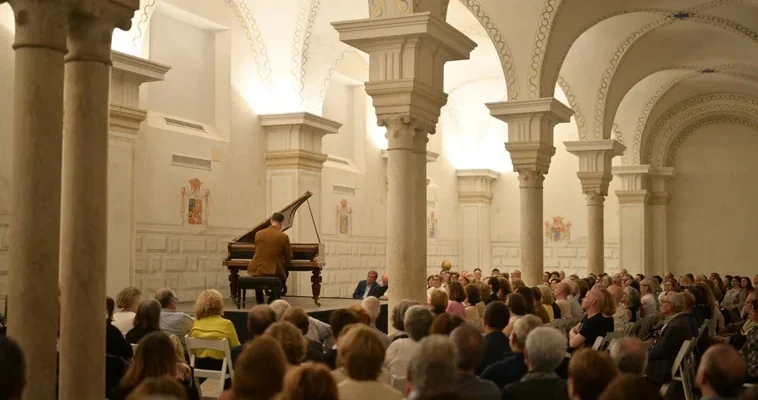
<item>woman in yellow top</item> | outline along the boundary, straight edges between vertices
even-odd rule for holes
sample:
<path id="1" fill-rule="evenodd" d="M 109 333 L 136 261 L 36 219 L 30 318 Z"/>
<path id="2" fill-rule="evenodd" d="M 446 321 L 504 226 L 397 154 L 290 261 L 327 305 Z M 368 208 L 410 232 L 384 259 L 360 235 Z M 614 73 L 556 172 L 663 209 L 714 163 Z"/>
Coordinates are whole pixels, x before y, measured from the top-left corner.
<path id="1" fill-rule="evenodd" d="M 223 299 L 221 294 L 217 290 L 204 290 L 197 298 L 194 309 L 195 316 L 195 320 L 189 334 L 190 337 L 201 339 L 214 339 L 218 340 L 226 338 L 229 342 L 230 350 L 240 345 L 239 339 L 234 326 L 231 321 L 222 317 L 223 311 Z M 214 350 L 194 350 L 196 368 L 214 370 L 220 370 L 225 354 L 222 352 Z"/>

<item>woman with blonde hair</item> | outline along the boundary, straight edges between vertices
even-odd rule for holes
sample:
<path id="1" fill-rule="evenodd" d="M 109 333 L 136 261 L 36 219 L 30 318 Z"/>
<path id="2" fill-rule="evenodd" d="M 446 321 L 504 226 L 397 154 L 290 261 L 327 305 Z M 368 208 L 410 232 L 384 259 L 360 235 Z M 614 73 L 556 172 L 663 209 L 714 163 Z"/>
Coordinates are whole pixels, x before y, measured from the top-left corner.
<path id="1" fill-rule="evenodd" d="M 448 296 L 446 292 L 441 290 L 431 292 L 430 303 L 430 309 L 435 316 L 446 312 L 449 303 Z"/>
<path id="2" fill-rule="evenodd" d="M 231 321 L 222 317 L 223 311 L 223 299 L 220 293 L 212 289 L 201 292 L 196 301 L 194 308 L 195 320 L 188 335 L 193 338 L 216 340 L 227 339 L 230 349 L 241 345 L 234 326 Z M 220 370 L 226 353 L 220 351 L 204 349 L 202 350 L 194 350 L 196 368 L 212 370 Z"/>
<path id="3" fill-rule="evenodd" d="M 290 370 L 287 374 L 284 380 L 283 390 L 277 400 L 339 400 L 339 398 L 337 386 L 328 368 L 322 364 L 307 363 Z"/>
<path id="4" fill-rule="evenodd" d="M 137 287 L 127 287 L 117 294 L 116 305 L 117 310 L 112 317 L 112 325 L 119 329 L 124 336 L 134 326 L 133 323 L 137 311 L 140 304 L 141 292 Z"/>
<path id="5" fill-rule="evenodd" d="M 645 278 L 640 282 L 641 308 L 641 317 L 644 317 L 658 314 L 659 310 L 659 303 L 655 293 L 655 284 L 650 278 Z"/>
<path id="6" fill-rule="evenodd" d="M 280 345 L 274 338 L 265 335 L 256 338 L 245 345 L 241 354 L 234 365 L 235 374 L 231 390 L 224 391 L 218 400 L 273 400 L 282 391 L 284 378 L 287 371 L 286 356 Z"/>
<path id="7" fill-rule="evenodd" d="M 562 319 L 562 314 L 559 306 L 556 304 L 554 295 L 551 289 L 545 284 L 537 286 L 540 292 L 541 296 L 541 302 L 544 308 L 548 311 L 548 309 L 552 309 L 552 313 L 548 312 L 549 315 L 552 315 L 553 319 Z"/>
<path id="8" fill-rule="evenodd" d="M 285 354 L 287 362 L 287 369 L 291 368 L 300 364 L 306 355 L 307 343 L 299 329 L 289 322 L 284 321 L 280 321 L 273 324 L 267 328 L 263 336 L 267 336 L 272 338 L 278 342 Z"/>
<path id="9" fill-rule="evenodd" d="M 380 338 L 368 326 L 359 326 L 351 329 L 347 332 L 342 334 L 338 340 L 338 349 L 337 364 L 345 369 L 348 378 L 338 385 L 339 400 L 399 400 L 403 398 L 402 394 L 390 386 L 377 381 L 381 374 L 386 350 Z"/>

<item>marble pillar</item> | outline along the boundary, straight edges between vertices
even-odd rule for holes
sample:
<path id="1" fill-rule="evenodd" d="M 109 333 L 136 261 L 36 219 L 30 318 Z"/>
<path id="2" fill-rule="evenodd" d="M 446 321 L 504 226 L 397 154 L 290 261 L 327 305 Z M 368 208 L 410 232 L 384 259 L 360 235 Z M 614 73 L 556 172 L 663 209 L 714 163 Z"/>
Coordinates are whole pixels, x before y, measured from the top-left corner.
<path id="1" fill-rule="evenodd" d="M 522 277 L 527 285 L 536 285 L 542 283 L 543 265 L 543 187 L 544 177 L 548 172 L 551 159 L 555 152 L 553 144 L 553 130 L 556 124 L 569 122 L 573 112 L 569 107 L 553 98 L 543 98 L 539 99 L 501 102 L 487 104 L 493 117 L 500 119 L 508 124 L 508 141 L 505 146 L 510 155 L 514 169 L 519 175 L 521 226 L 521 267 Z"/>
<path id="2" fill-rule="evenodd" d="M 59 314 L 58 298 L 62 145 L 63 113 L 64 58 L 69 17 L 75 1 L 45 1 L 9 0 L 15 16 L 15 59 L 11 175 L 11 202 L 8 285 L 8 335 L 16 340 L 24 351 L 27 363 L 25 399 L 52 400 L 56 395 L 56 348 Z M 99 315 L 101 320 L 100 331 L 103 332 L 102 306 Z"/>
<path id="3" fill-rule="evenodd" d="M 369 80 L 366 84 L 366 92 L 373 100 L 379 125 L 386 127 L 388 140 L 387 263 L 391 282 L 388 296 L 390 310 L 403 298 L 425 302 L 426 246 L 425 221 L 426 217 L 426 189 L 421 187 L 422 171 L 414 171 L 414 167 L 420 168 L 428 134 L 435 133 L 441 107 L 447 103 L 447 95 L 443 92 L 444 64 L 449 61 L 466 59 L 477 44 L 445 22 L 447 2 L 422 0 L 410 3 L 401 13 L 396 7 L 380 2 L 373 7 L 371 16 L 378 18 L 332 23 L 340 36 L 340 41 L 370 54 Z"/>
<path id="4" fill-rule="evenodd" d="M 59 399 L 91 399 L 102 397 L 105 384 L 105 332 L 103 328 L 102 311 L 106 300 L 108 183 L 109 114 L 111 71 L 111 39 L 114 28 L 128 30 L 135 10 L 139 8 L 138 1 L 129 8 L 124 3 L 107 1 L 97 5 L 85 3 L 71 15 L 68 36 L 68 53 L 65 58 L 65 117 L 63 151 L 63 169 L 61 235 L 61 306 Z"/>
<path id="5" fill-rule="evenodd" d="M 621 189 L 615 191 L 619 204 L 620 267 L 633 274 L 640 273 L 648 275 L 651 262 L 651 243 L 649 198 L 650 200 L 649 175 L 652 168 L 648 165 L 640 166 L 615 166 L 612 170 L 613 174 L 621 180 Z"/>
<path id="6" fill-rule="evenodd" d="M 588 272 L 596 275 L 604 273 L 604 202 L 608 192 L 609 184 L 612 178 L 612 158 L 622 154 L 626 147 L 619 142 L 612 139 L 606 140 L 590 140 L 565 142 L 567 151 L 579 157 L 579 166 L 577 174 L 581 182 L 582 190 L 586 197 L 588 217 L 588 246 L 587 255 L 588 263 L 587 268 Z"/>
<path id="7" fill-rule="evenodd" d="M 650 216 L 651 248 L 651 269 L 645 274 L 652 276 L 657 275 L 661 276 L 670 271 L 669 263 L 668 240 L 668 206 L 671 199 L 669 191 L 669 183 L 674 175 L 673 167 L 658 167 L 651 170 L 650 178 L 650 186 L 651 190 L 650 203 Z"/>
<path id="8" fill-rule="evenodd" d="M 265 157 L 267 171 L 266 194 L 266 215 L 259 216 L 263 220 L 309 191 L 314 195 L 308 200 L 313 214 L 312 220 L 306 203 L 297 212 L 292 228 L 287 231 L 291 242 L 310 243 L 318 243 L 318 237 L 314 228 L 314 221 L 319 230 L 321 223 L 321 178 L 323 166 L 328 156 L 322 152 L 322 140 L 324 135 L 337 133 L 341 126 L 340 123 L 306 112 L 261 115 L 260 120 L 267 136 L 267 146 Z M 305 274 L 289 274 L 288 293 L 292 295 L 313 296 L 311 283 L 321 285 L 320 276 L 309 277 Z"/>
<path id="9" fill-rule="evenodd" d="M 461 270 L 472 271 L 476 268 L 481 268 L 485 275 L 491 274 L 492 268 L 491 221 L 492 217 L 490 212 L 493 195 L 493 184 L 500 174 L 496 171 L 485 169 L 470 169 L 466 170 L 456 170 L 458 181 L 458 198 L 460 210 L 460 238 Z"/>

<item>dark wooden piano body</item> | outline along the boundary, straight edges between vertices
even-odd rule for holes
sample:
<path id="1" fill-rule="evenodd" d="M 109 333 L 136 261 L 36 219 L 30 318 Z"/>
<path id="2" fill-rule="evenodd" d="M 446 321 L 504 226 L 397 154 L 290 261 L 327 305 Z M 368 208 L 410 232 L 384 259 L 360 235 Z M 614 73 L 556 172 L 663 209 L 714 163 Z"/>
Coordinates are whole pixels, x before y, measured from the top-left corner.
<path id="1" fill-rule="evenodd" d="M 237 281 L 240 271 L 246 272 L 249 264 L 255 253 L 254 237 L 257 232 L 270 226 L 270 222 L 268 218 L 252 229 L 228 244 L 228 255 L 223 264 L 229 271 L 230 293 L 236 304 L 241 300 L 237 298 Z M 319 302 L 322 278 L 321 273 L 324 263 L 320 261 L 324 253 L 324 247 L 322 243 L 290 243 L 293 254 L 292 262 L 284 265 L 289 276 L 289 272 L 312 272 L 311 281 L 312 293 L 315 304 L 320 306 Z M 297 209 L 313 195 L 310 191 L 306 193 L 280 211 L 284 216 L 281 230 L 285 231 L 293 225 Z M 318 237 L 318 232 L 314 221 L 314 226 Z M 313 214 L 308 204 L 309 212 Z"/>

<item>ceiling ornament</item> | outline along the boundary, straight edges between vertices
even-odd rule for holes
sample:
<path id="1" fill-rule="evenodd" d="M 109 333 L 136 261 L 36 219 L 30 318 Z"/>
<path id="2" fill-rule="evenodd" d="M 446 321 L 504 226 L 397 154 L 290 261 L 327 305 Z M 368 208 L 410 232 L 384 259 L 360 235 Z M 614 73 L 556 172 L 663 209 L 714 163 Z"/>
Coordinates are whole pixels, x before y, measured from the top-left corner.
<path id="1" fill-rule="evenodd" d="M 545 4 L 535 36 L 535 40 L 533 48 L 529 70 L 529 74 L 528 78 L 530 98 L 533 99 L 540 98 L 539 91 L 540 77 L 540 73 L 542 69 L 542 62 L 544 59 L 545 50 L 556 13 L 559 10 L 563 0 L 548 0 Z"/>
<path id="2" fill-rule="evenodd" d="M 615 123 L 614 123 L 612 128 L 613 134 L 613 138 L 619 142 L 619 143 L 624 144 L 624 136 L 620 129 L 619 125 Z"/>
<path id="3" fill-rule="evenodd" d="M 643 163 L 658 166 L 663 166 L 664 156 L 668 143 L 675 139 L 674 134 L 687 122 L 704 114 L 715 113 L 739 113 L 754 116 L 758 119 L 758 98 L 741 94 L 727 93 L 719 93 L 696 97 L 680 103 L 659 119 L 651 133 L 642 139 L 644 153 L 639 155 Z"/>
<path id="4" fill-rule="evenodd" d="M 354 48 L 349 46 L 345 46 L 345 49 L 336 60 L 328 72 L 326 78 L 323 83 L 319 96 L 320 99 L 319 104 L 323 107 L 324 102 L 326 93 L 328 89 L 331 79 L 339 65 L 346 56 L 350 53 L 357 50 Z"/>
<path id="5" fill-rule="evenodd" d="M 758 124 L 755 122 L 746 118 L 734 116 L 717 116 L 700 121 L 688 127 L 676 136 L 676 137 L 664 155 L 665 162 L 664 166 L 673 167 L 679 150 L 686 139 L 693 133 L 708 126 L 716 124 L 738 124 L 752 129 L 758 132 Z"/>
<path id="6" fill-rule="evenodd" d="M 498 53 L 505 75 L 508 96 L 508 100 L 514 100 L 518 99 L 519 93 L 517 74 L 514 65 L 512 54 L 505 40 L 503 35 L 497 26 L 477 0 L 460 0 L 462 4 L 468 8 L 486 30 Z"/>
<path id="7" fill-rule="evenodd" d="M 139 21 L 136 26 L 136 30 L 132 42 L 135 49 L 139 48 L 138 42 L 144 35 L 147 31 L 149 27 L 148 22 L 154 11 L 158 0 L 148 0 L 140 12 L 140 16 Z"/>
<path id="8" fill-rule="evenodd" d="M 247 6 L 245 0 L 225 0 L 232 10 L 234 16 L 240 23 L 244 30 L 251 51 L 257 67 L 259 78 L 269 86 L 272 84 L 271 77 L 271 67 L 267 49 L 263 40 L 262 34 L 251 12 Z"/>
<path id="9" fill-rule="evenodd" d="M 300 0 L 298 10 L 293 43 L 292 56 L 293 65 L 291 71 L 294 78 L 293 83 L 293 88 L 300 98 L 300 107 L 305 103 L 305 78 L 307 73 L 308 57 L 308 53 L 310 45 L 310 41 L 321 4 L 321 0 Z"/>
<path id="10" fill-rule="evenodd" d="M 567 82 L 561 77 L 559 77 L 558 82 L 559 85 L 566 96 L 570 106 L 574 112 L 574 117 L 577 125 L 579 137 L 580 140 L 585 140 L 587 132 L 586 122 L 577 99 L 571 89 Z"/>

